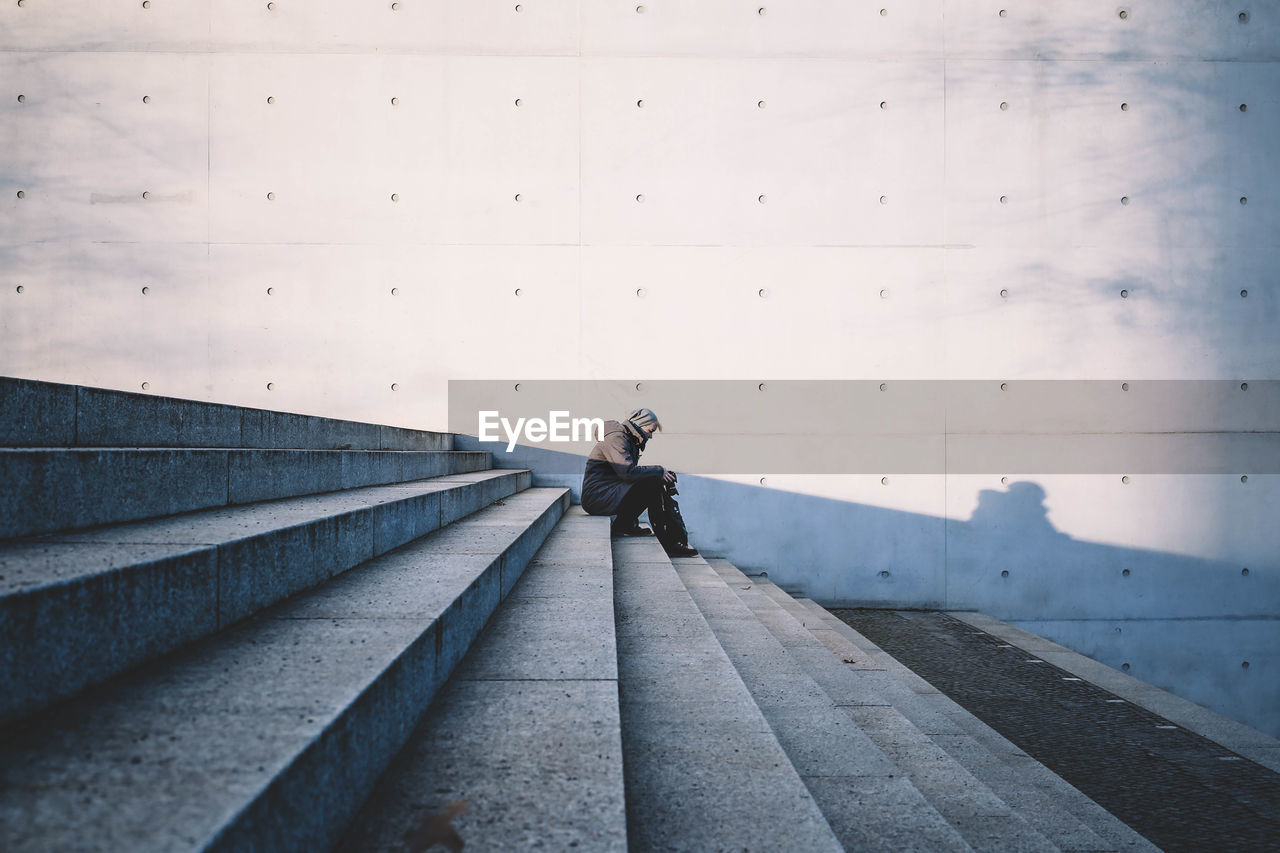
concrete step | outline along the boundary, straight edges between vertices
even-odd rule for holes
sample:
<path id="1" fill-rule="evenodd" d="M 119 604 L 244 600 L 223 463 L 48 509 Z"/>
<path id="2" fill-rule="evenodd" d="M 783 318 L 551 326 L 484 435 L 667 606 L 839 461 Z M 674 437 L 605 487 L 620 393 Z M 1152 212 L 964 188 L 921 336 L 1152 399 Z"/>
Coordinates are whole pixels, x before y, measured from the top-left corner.
<path id="1" fill-rule="evenodd" d="M 681 579 L 844 848 L 863 851 L 968 851 L 973 849 L 913 785 L 889 757 L 840 709 L 739 597 L 750 582 L 737 582 L 732 589 L 703 559 L 693 558 L 674 560 Z"/>
<path id="2" fill-rule="evenodd" d="M 393 450 L 439 451 L 452 449 L 452 437 L 448 434 L 181 399 L 46 382 L 0 377 L 0 447 L 150 447 Z"/>
<path id="3" fill-rule="evenodd" d="M 117 673 L 244 619 L 258 610 L 317 584 L 532 485 L 529 471 L 493 470 L 219 509 L 84 531 L 0 543 L 0 723 L 11 721 Z"/>
<path id="4" fill-rule="evenodd" d="M 462 802 L 466 809 L 451 824 L 468 849 L 625 851 L 627 840 L 613 601 L 614 589 L 608 518 L 588 516 L 575 506 L 560 521 L 381 780 L 338 846 L 343 851 L 395 850 L 406 837 L 446 838 L 447 829 L 430 830 Z"/>
<path id="5" fill-rule="evenodd" d="M 651 539 L 614 539 L 613 552 L 619 683 L 629 848 L 639 850 L 795 850 L 814 851 L 843 849 L 769 725 L 660 546 Z"/>
<path id="6" fill-rule="evenodd" d="M 61 705 L 16 728 L 0 744 L 0 848 L 9 851 L 323 850 L 332 846 L 447 677 L 568 506 L 567 489 L 529 489 L 360 566 L 203 641 Z"/>
<path id="7" fill-rule="evenodd" d="M 883 693 L 895 684 L 892 675 L 864 664 L 851 666 L 835 655 L 807 629 L 805 622 L 813 619 L 808 610 L 769 582 L 747 577 L 726 561 L 714 560 L 712 567 L 803 670 L 881 751 L 974 850 L 1013 853 L 1036 851 L 1048 853 L 1061 849 L 935 742 L 935 736 L 960 734 L 954 725 L 922 720 L 920 725 L 902 715 Z M 801 611 L 799 619 L 779 602 L 784 598 Z"/>
<path id="8" fill-rule="evenodd" d="M 374 451 L 141 448 L 0 448 L 0 481 L 6 484 L 0 495 L 0 540 L 156 517 L 197 510 L 485 470 L 492 464 L 489 453 L 442 451 Z"/>
<path id="9" fill-rule="evenodd" d="M 838 635 L 896 678 L 900 685 L 886 694 L 905 717 L 914 721 L 944 718 L 960 729 L 960 735 L 935 736 L 935 741 L 978 776 L 1065 850 L 1114 850 L 1155 852 L 1158 848 L 1119 819 L 928 683 L 848 625 L 816 603 L 806 600 L 802 602 L 826 629 Z"/>

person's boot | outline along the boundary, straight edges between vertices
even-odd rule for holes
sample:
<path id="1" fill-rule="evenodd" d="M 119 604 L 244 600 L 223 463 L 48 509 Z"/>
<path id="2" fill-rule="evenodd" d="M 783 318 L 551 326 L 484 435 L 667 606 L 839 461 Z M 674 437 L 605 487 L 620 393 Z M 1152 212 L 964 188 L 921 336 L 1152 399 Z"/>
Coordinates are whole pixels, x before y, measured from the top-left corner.
<path id="1" fill-rule="evenodd" d="M 646 536 L 653 535 L 652 530 L 642 527 L 638 522 L 634 522 L 629 526 L 620 526 L 615 523 L 611 525 L 611 536 L 616 537 L 623 537 Z"/>
<path id="2" fill-rule="evenodd" d="M 680 557 L 689 557 L 698 556 L 699 552 L 695 549 L 686 545 L 680 545 L 678 543 L 664 549 L 669 557 L 677 558 Z"/>

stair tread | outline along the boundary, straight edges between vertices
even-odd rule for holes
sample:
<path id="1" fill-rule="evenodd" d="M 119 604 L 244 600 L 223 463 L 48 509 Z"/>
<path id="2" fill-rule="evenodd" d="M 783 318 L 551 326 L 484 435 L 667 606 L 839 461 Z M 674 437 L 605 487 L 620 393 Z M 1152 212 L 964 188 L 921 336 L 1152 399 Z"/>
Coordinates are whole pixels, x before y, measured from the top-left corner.
<path id="1" fill-rule="evenodd" d="M 356 565 L 443 526 L 530 484 L 528 471 L 492 470 L 197 512 L 164 518 L 0 543 L 0 721 L 14 719 L 137 664 L 208 635 L 286 597 L 314 587 Z"/>
<path id="2" fill-rule="evenodd" d="M 775 849 L 840 850 L 841 846 L 733 666 L 658 543 L 641 539 L 618 539 L 613 542 L 619 671 L 629 842 L 635 849 Z"/>
<path id="3" fill-rule="evenodd" d="M 500 598 L 505 558 L 488 544 L 467 553 L 442 534 L 503 531 L 508 555 L 568 498 L 564 489 L 534 489 L 369 562 L 201 642 L 60 705 L 21 726 L 0 747 L 0 846 L 13 850 L 106 848 L 139 850 L 229 844 L 269 801 L 273 822 L 293 846 L 329 845 L 390 757 Z"/>
<path id="4" fill-rule="evenodd" d="M 846 849 L 897 849 L 968 850 L 969 846 L 901 772 L 894 762 L 862 732 L 819 686 L 780 641 L 739 596 L 752 583 L 727 583 L 703 560 L 687 560 L 678 564 L 683 579 L 789 755 Z"/>
<path id="5" fill-rule="evenodd" d="M 82 529 L 227 506 L 380 485 L 388 485 L 487 469 L 491 463 L 490 454 L 447 450 L 344 450 L 149 448 L 0 448 L 0 478 L 9 485 L 0 496 L 0 540 Z"/>
<path id="6" fill-rule="evenodd" d="M 1056 840 L 1049 838 L 932 738 L 938 733 L 961 734 L 959 728 L 940 715 L 912 720 L 902 714 L 883 694 L 897 686 L 889 672 L 844 664 L 804 626 L 822 623 L 817 614 L 768 581 L 757 579 L 751 590 L 738 593 L 746 600 L 754 595 L 753 611 L 768 624 L 785 626 L 788 650 L 796 656 L 819 684 L 916 785 L 929 800 L 974 848 L 988 850 L 1060 850 Z M 732 564 L 719 560 L 715 570 L 734 580 L 744 577 Z M 973 814 L 999 819 L 1000 829 L 995 833 L 989 820 L 972 821 Z M 1090 846 L 1072 849 L 1099 849 L 1099 839 L 1089 837 Z M 1078 834 L 1069 840 L 1079 842 Z"/>
<path id="7" fill-rule="evenodd" d="M 0 564 L 5 576 L 0 582 L 0 593 L 41 585 L 40 572 L 50 572 L 50 582 L 64 583 L 68 579 L 134 564 L 132 545 L 141 548 L 142 560 L 186 553 L 193 549 L 240 541 L 272 531 L 287 529 L 308 521 L 347 513 L 418 495 L 444 491 L 468 483 L 512 474 L 511 470 L 491 469 L 488 477 L 476 478 L 465 475 L 448 475 L 410 483 L 361 487 L 356 489 L 202 510 L 156 519 L 129 522 L 72 532 L 55 533 L 0 543 Z M 94 568 L 87 571 L 78 568 L 81 556 Z"/>
<path id="8" fill-rule="evenodd" d="M 681 561 L 681 571 L 697 601 L 803 777 L 826 780 L 841 778 L 862 791 L 856 799 L 818 786 L 813 793 L 847 849 L 932 849 L 1039 850 L 1048 853 L 1058 850 L 1015 817 L 1007 805 L 936 749 L 925 749 L 920 737 L 903 718 L 896 738 L 878 740 L 830 696 L 812 674 L 812 664 L 796 652 L 812 649 L 816 641 L 803 627 L 774 604 L 761 608 L 758 583 L 739 574 L 727 579 L 704 561 Z M 976 843 L 988 840 L 990 824 L 1000 824 L 1002 844 Z M 823 647 L 817 664 L 839 662 Z"/>
<path id="9" fill-rule="evenodd" d="M 561 520 L 455 672 L 347 832 L 338 849 L 354 851 L 394 849 L 402 837 L 461 800 L 469 810 L 452 824 L 466 844 L 482 849 L 530 849 L 540 845 L 552 849 L 625 850 L 627 839 L 613 610 L 612 561 L 607 518 L 592 518 L 575 507 Z"/>

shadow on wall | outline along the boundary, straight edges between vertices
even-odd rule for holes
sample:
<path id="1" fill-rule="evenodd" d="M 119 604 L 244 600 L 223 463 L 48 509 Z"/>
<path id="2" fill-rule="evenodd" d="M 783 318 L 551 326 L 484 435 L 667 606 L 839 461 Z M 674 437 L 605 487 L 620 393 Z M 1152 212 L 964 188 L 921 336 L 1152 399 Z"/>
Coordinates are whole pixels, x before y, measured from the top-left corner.
<path id="1" fill-rule="evenodd" d="M 750 574 L 763 572 L 786 590 L 831 606 L 981 610 L 1275 736 L 1280 734 L 1280 579 L 1274 566 L 1250 566 L 1156 550 L 1083 541 L 1055 528 L 1047 516 L 1045 488 L 1032 480 L 1011 481 L 1005 489 L 979 491 L 977 506 L 968 519 L 953 519 L 682 474 L 680 501 L 695 546 L 707 555 L 722 556 Z M 457 435 L 455 449 L 492 451 L 496 466 L 533 468 L 535 486 L 568 486 L 579 501 L 584 458 L 528 446 L 506 454 L 505 447 Z"/>

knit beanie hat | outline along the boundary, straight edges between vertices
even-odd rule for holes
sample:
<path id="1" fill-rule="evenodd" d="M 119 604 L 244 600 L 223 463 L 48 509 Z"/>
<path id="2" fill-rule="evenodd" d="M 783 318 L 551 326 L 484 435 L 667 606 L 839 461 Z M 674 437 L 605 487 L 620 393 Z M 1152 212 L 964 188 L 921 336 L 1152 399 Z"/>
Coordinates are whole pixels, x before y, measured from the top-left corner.
<path id="1" fill-rule="evenodd" d="M 663 429 L 657 416 L 651 409 L 645 408 L 641 408 L 633 411 L 626 417 L 638 430 L 649 424 L 656 424 L 658 430 Z"/>

